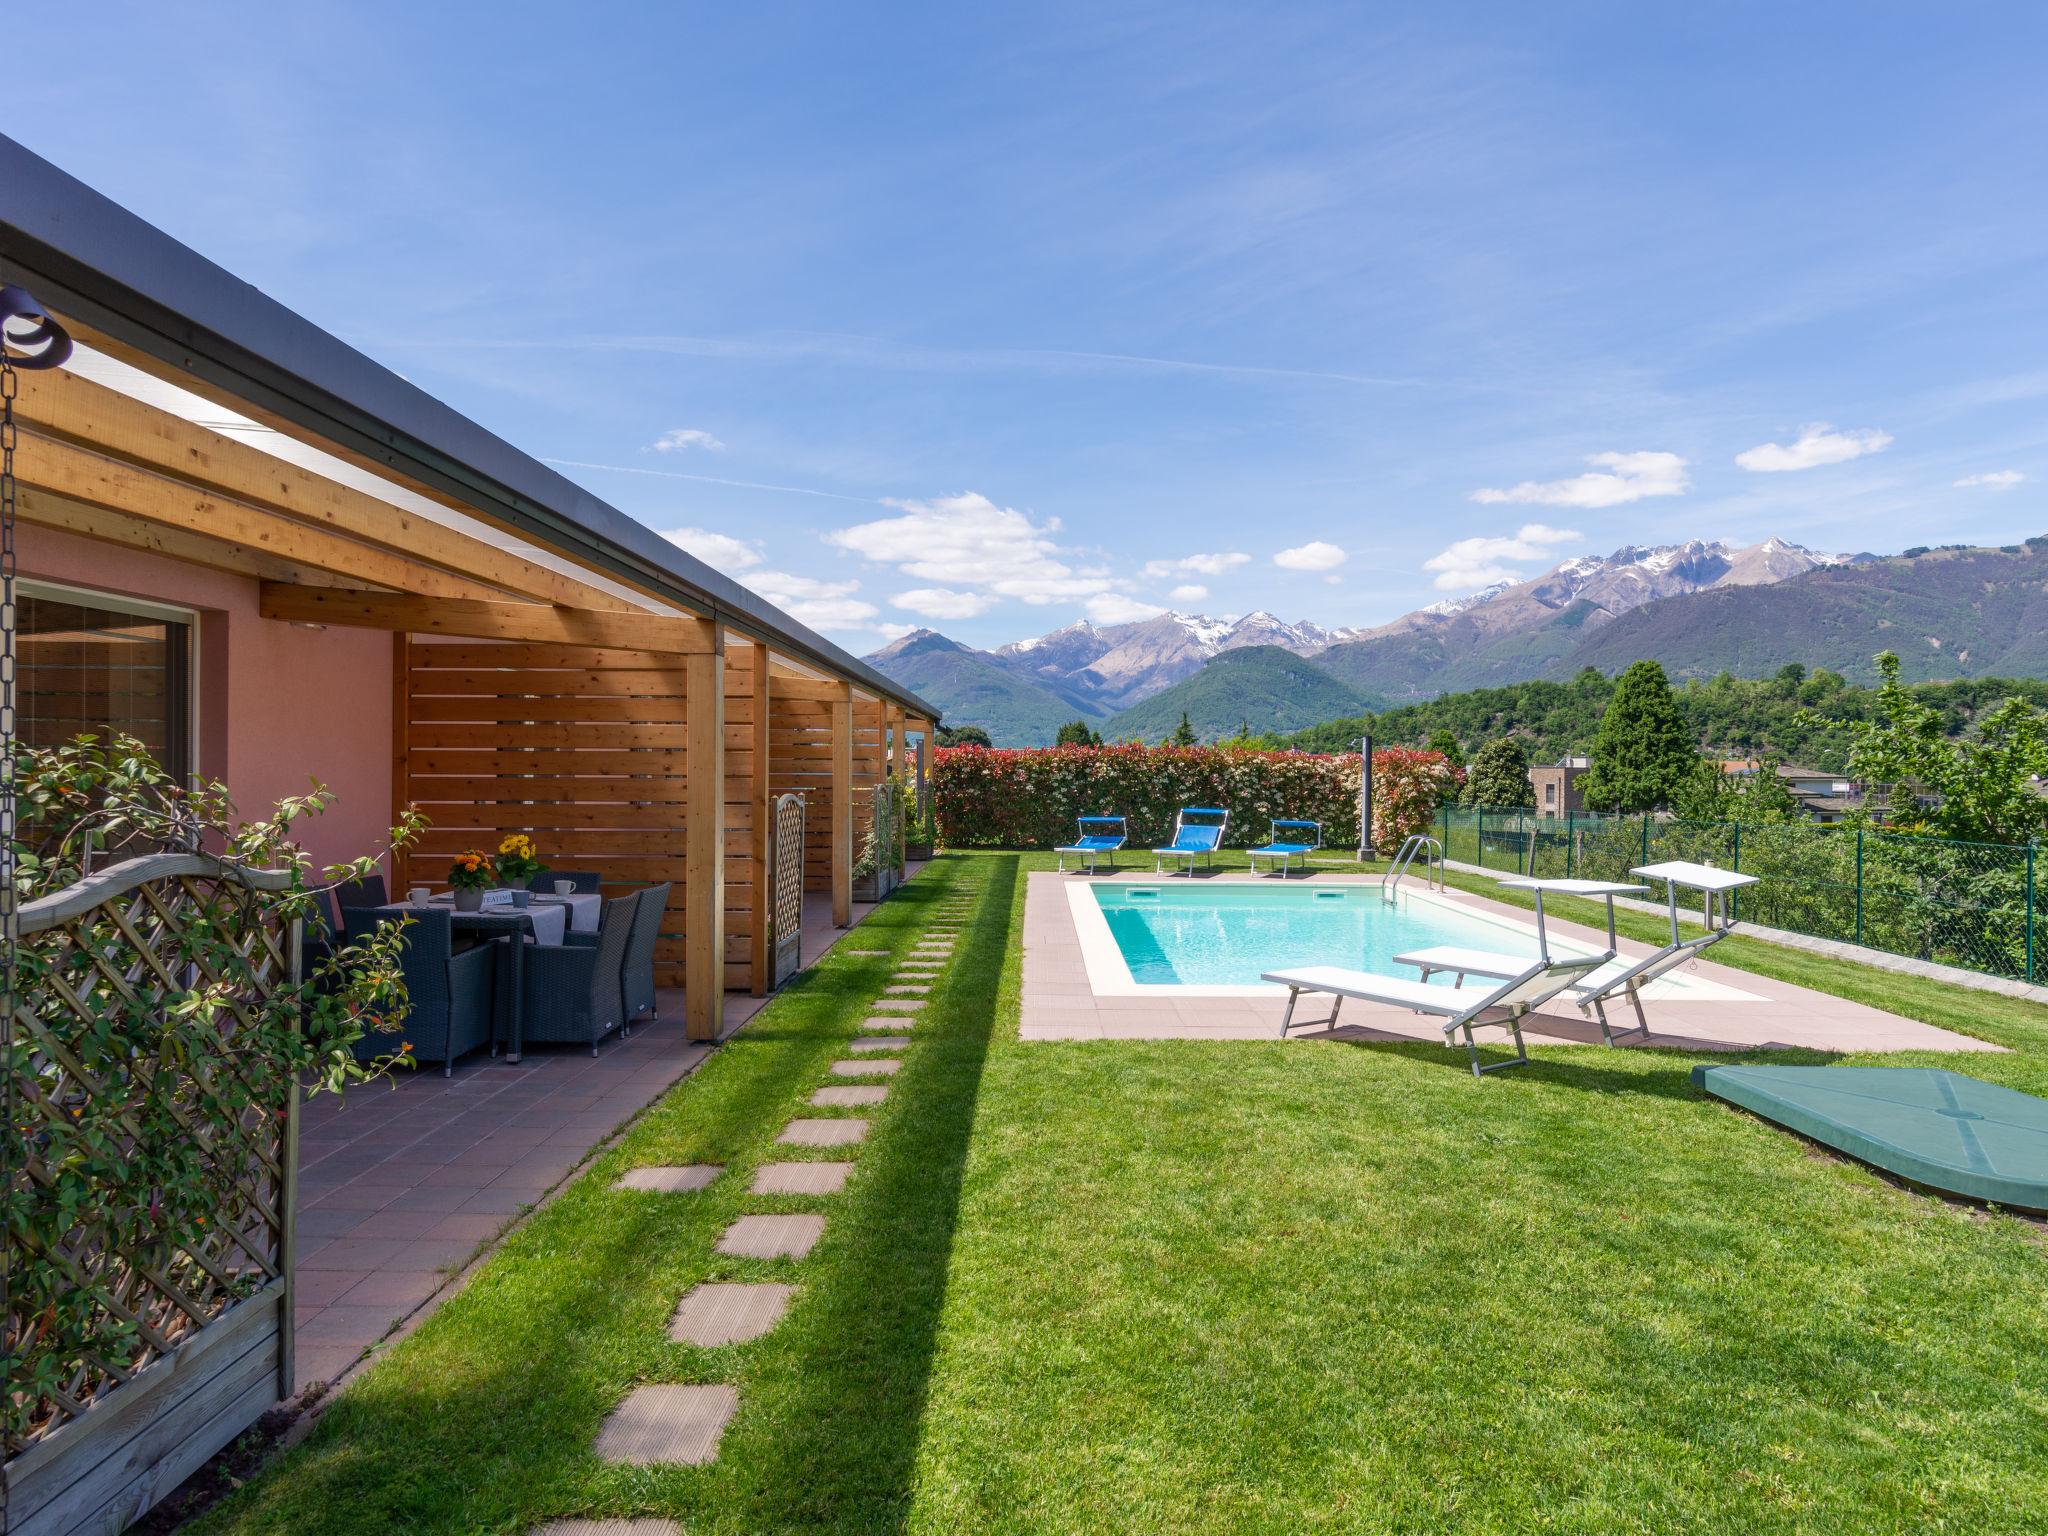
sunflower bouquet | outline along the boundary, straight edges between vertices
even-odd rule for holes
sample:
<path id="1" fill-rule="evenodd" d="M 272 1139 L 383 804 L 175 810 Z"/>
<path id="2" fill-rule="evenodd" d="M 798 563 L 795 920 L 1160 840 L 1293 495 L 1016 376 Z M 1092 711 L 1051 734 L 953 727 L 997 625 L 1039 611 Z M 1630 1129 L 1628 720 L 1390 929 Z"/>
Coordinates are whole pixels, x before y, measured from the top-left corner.
<path id="1" fill-rule="evenodd" d="M 522 832 L 509 834 L 501 842 L 494 863 L 497 879 L 503 886 L 522 889 L 533 879 L 545 873 L 548 867 L 539 861 L 536 846 L 530 836 Z"/>
<path id="2" fill-rule="evenodd" d="M 484 890 L 493 883 L 493 868 L 490 860 L 480 850 L 469 850 L 456 856 L 448 872 L 448 884 L 455 890 Z"/>

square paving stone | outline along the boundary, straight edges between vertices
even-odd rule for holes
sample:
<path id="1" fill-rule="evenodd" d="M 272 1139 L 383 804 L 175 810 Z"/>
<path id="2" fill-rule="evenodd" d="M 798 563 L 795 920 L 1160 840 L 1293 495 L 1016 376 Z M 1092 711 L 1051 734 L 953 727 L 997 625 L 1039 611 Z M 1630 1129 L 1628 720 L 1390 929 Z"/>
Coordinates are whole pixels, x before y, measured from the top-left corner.
<path id="1" fill-rule="evenodd" d="M 715 1250 L 723 1255 L 764 1259 L 804 1257 L 823 1234 L 826 1218 L 816 1215 L 748 1215 L 736 1218 L 717 1242 Z"/>
<path id="2" fill-rule="evenodd" d="M 795 1287 L 776 1283 L 701 1283 L 682 1298 L 668 1331 L 674 1341 L 708 1348 L 749 1341 L 770 1331 L 783 1318 Z"/>
<path id="3" fill-rule="evenodd" d="M 616 1181 L 614 1188 L 661 1192 L 688 1192 L 701 1190 L 709 1186 L 723 1171 L 722 1165 L 647 1166 L 631 1170 Z"/>
<path id="4" fill-rule="evenodd" d="M 874 957 L 887 955 L 890 951 L 878 949 L 849 949 L 842 952 L 852 956 Z"/>
<path id="5" fill-rule="evenodd" d="M 923 999 L 894 997 L 883 997 L 873 1001 L 869 1006 L 882 1013 L 902 1012 L 915 1013 L 927 1005 Z"/>
<path id="6" fill-rule="evenodd" d="M 898 1071 L 902 1063 L 895 1057 L 863 1060 L 842 1060 L 831 1063 L 829 1069 L 834 1075 L 855 1077 L 864 1076 L 892 1075 Z"/>
<path id="7" fill-rule="evenodd" d="M 764 1164 L 757 1171 L 750 1192 L 757 1195 L 826 1195 L 838 1193 L 843 1187 L 854 1165 L 850 1162 L 814 1161 Z"/>
<path id="8" fill-rule="evenodd" d="M 635 1465 L 670 1464 L 704 1465 L 715 1459 L 721 1435 L 737 1407 L 737 1390 L 730 1385 L 645 1385 L 632 1390 L 599 1430 L 594 1450 L 604 1460 Z"/>
<path id="9" fill-rule="evenodd" d="M 863 1140 L 868 1128 L 868 1121 L 856 1118 L 816 1119 L 803 1118 L 791 1121 L 777 1139 L 780 1144 L 792 1145 L 825 1146 L 847 1145 Z"/>
<path id="10" fill-rule="evenodd" d="M 908 1048 L 912 1043 L 911 1037 L 899 1035 L 861 1037 L 848 1043 L 848 1049 L 855 1053 L 881 1052 Z M 892 1023 L 900 1021 L 886 1021 Z"/>
<path id="11" fill-rule="evenodd" d="M 809 1101 L 812 1106 L 823 1108 L 848 1108 L 879 1104 L 887 1097 L 888 1089 L 886 1085 L 838 1085 L 822 1087 L 812 1093 Z"/>
<path id="12" fill-rule="evenodd" d="M 863 1029 L 893 1031 L 915 1027 L 917 1021 L 914 1017 L 893 1016 L 872 1016 L 862 1020 Z"/>
<path id="13" fill-rule="evenodd" d="M 651 1518 L 611 1517 L 599 1519 L 571 1519 L 557 1520 L 533 1529 L 529 1536 L 682 1536 L 682 1527 L 671 1520 Z"/>
<path id="14" fill-rule="evenodd" d="M 930 993 L 931 987 L 926 983 L 905 983 L 893 983 L 885 988 L 885 993 L 890 996 L 907 997 L 920 997 Z"/>

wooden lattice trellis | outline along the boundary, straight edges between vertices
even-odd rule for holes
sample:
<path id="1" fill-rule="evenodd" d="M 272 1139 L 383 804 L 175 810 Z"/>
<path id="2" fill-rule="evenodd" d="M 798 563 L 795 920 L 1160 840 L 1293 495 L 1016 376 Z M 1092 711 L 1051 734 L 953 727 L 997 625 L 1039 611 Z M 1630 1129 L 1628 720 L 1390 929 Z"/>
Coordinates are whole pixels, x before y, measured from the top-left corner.
<path id="1" fill-rule="evenodd" d="M 771 856 L 771 875 L 774 897 L 772 936 L 773 954 L 772 984 L 778 986 L 800 968 L 805 866 L 805 803 L 802 794 L 791 793 L 778 796 L 774 804 L 774 837 Z"/>
<path id="2" fill-rule="evenodd" d="M 118 864 L 22 908 L 20 969 L 10 1057 L 18 1140 L 9 1186 L 7 1356 L 17 1373 L 6 1412 L 6 1450 L 10 1459 L 82 1416 L 93 1403 L 193 1339 L 241 1300 L 289 1280 L 299 1061 L 280 1041 L 296 1042 L 295 986 L 300 966 L 298 925 L 261 894 L 290 886 L 289 872 L 245 870 L 202 855 L 156 854 Z M 290 1383 L 289 1295 L 279 1311 L 278 1376 Z"/>

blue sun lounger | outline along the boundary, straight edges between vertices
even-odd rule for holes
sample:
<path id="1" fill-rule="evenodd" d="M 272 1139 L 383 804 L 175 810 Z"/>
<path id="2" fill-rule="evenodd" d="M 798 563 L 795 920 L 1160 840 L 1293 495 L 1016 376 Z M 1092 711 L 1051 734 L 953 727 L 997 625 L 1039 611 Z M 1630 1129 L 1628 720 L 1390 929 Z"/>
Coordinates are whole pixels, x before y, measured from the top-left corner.
<path id="1" fill-rule="evenodd" d="M 1286 878 L 1293 860 L 1300 857 L 1305 865 L 1307 855 L 1321 848 L 1321 823 L 1313 820 L 1274 820 L 1271 825 L 1268 844 L 1247 851 L 1252 871 L 1258 873 L 1258 860 L 1264 858 L 1277 864 L 1282 880 Z"/>
<path id="2" fill-rule="evenodd" d="M 1054 851 L 1059 855 L 1058 872 L 1064 872 L 1064 857 L 1072 855 L 1085 862 L 1088 873 L 1095 873 L 1098 858 L 1108 856 L 1111 871 L 1115 869 L 1113 853 L 1125 845 L 1127 838 L 1126 818 L 1116 815 L 1085 815 L 1077 818 L 1077 836 L 1071 844 L 1056 846 Z"/>
<path id="3" fill-rule="evenodd" d="M 1184 861 L 1186 874 L 1192 879 L 1196 858 L 1208 858 L 1219 848 L 1228 820 L 1227 808 L 1189 807 L 1178 812 L 1174 838 L 1169 845 L 1155 848 L 1155 873 L 1162 872 L 1164 861 L 1169 857 Z M 1198 817 L 1216 819 L 1212 821 L 1193 821 Z"/>

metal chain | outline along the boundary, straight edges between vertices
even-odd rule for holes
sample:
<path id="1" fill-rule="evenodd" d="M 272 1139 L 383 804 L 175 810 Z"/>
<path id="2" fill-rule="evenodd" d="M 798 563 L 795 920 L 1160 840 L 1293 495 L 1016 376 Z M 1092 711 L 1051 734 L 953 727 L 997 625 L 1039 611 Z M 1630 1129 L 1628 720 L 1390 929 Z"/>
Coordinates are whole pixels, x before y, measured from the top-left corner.
<path id="1" fill-rule="evenodd" d="M 0 333 L 0 973 L 0 1084 L 0 1147 L 0 1189 L 13 1192 L 19 1120 L 16 1100 L 17 1076 L 14 1047 L 19 932 L 16 890 L 15 822 L 16 816 L 16 485 L 14 462 L 17 435 L 14 408 L 19 378 L 7 353 L 4 333 Z M 12 1223 L 0 1235 L 0 1325 L 8 1329 L 3 1361 L 8 1379 L 13 1380 L 14 1326 L 12 1299 Z M 11 1481 L 0 1466 L 0 1530 L 10 1527 Z"/>

